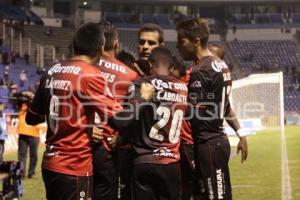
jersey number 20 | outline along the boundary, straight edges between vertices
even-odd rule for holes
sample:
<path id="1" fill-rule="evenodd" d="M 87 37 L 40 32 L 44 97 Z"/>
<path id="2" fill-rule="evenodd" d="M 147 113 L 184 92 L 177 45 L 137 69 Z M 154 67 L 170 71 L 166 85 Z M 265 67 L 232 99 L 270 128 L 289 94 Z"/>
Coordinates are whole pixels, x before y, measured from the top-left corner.
<path id="1" fill-rule="evenodd" d="M 164 136 L 158 133 L 159 129 L 162 129 L 169 121 L 171 114 L 171 112 L 169 108 L 163 106 L 159 106 L 161 107 L 158 107 L 157 112 L 158 115 L 162 116 L 162 117 L 157 123 L 153 125 L 150 131 L 149 137 L 157 140 L 162 141 L 164 140 Z M 173 116 L 173 117 L 170 130 L 169 133 L 169 141 L 174 144 L 178 142 L 180 134 L 181 124 L 182 126 L 182 121 L 184 114 L 185 113 L 181 110 L 176 110 Z"/>

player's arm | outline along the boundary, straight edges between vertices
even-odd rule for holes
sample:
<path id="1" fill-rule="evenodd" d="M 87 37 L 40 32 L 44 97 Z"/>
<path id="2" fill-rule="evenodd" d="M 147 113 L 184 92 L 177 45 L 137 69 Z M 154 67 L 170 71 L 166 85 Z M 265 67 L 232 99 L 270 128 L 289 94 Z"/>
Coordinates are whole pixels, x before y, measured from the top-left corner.
<path id="1" fill-rule="evenodd" d="M 230 102 L 228 102 L 225 114 L 225 119 L 226 121 L 229 125 L 236 133 L 240 140 L 237 147 L 237 154 L 241 151 L 242 153 L 241 158 L 241 162 L 243 162 L 247 159 L 248 151 L 247 139 L 246 137 L 241 130 L 240 124 L 238 120 L 237 119 L 235 112 L 233 110 L 230 105 Z"/>
<path id="2" fill-rule="evenodd" d="M 100 74 L 101 73 L 97 73 L 100 75 L 91 74 L 93 75 L 84 77 L 81 84 L 84 89 L 84 93 L 89 100 L 92 106 L 97 113 L 100 117 L 102 121 L 115 121 L 108 124 L 113 128 L 119 130 L 131 123 L 135 117 L 131 115 L 136 111 L 126 112 L 120 112 L 123 110 L 123 106 L 116 101 L 113 97 L 109 89 L 106 85 L 106 82 Z M 151 98 L 146 94 L 141 94 L 136 98 L 132 98 L 136 101 L 139 102 L 143 101 L 142 97 L 147 99 Z M 114 116 L 114 120 L 109 120 Z M 119 118 L 122 119 L 120 123 Z M 152 95 L 154 94 L 149 94 Z"/>
<path id="3" fill-rule="evenodd" d="M 42 88 L 43 80 L 44 80 L 44 76 L 42 76 L 42 78 L 40 80 L 41 83 L 38 88 L 35 95 L 33 93 L 29 92 L 23 92 L 22 94 L 26 96 L 27 98 L 32 99 L 33 99 L 28 107 L 26 115 L 25 120 L 28 125 L 36 125 L 45 122 L 45 115 L 46 113 L 45 106 L 43 106 L 45 101 L 44 98 L 44 92 Z"/>
<path id="4" fill-rule="evenodd" d="M 131 92 L 130 97 L 131 97 L 128 102 L 124 107 L 124 110 L 118 113 L 113 117 L 108 120 L 108 124 L 113 128 L 117 130 L 121 130 L 126 128 L 132 124 L 137 118 L 138 115 L 143 111 L 145 107 L 149 105 L 148 100 L 149 102 L 152 98 L 154 93 L 154 89 L 152 85 L 148 83 L 142 83 L 140 87 L 139 84 L 134 84 L 134 88 Z"/>
<path id="5" fill-rule="evenodd" d="M 27 111 L 25 120 L 28 125 L 35 125 L 45 122 L 45 115 L 39 115 L 39 114 L 34 112 L 29 109 L 27 110 L 29 111 Z"/>

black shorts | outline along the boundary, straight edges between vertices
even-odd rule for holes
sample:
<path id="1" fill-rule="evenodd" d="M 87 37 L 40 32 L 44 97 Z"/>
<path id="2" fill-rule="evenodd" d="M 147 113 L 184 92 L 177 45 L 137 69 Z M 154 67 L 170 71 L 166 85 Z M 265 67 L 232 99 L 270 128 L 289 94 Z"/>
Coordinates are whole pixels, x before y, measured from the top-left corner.
<path id="1" fill-rule="evenodd" d="M 131 200 L 131 183 L 132 173 L 133 163 L 132 165 L 133 159 L 133 149 L 130 147 L 126 148 L 119 148 L 117 149 L 118 155 L 118 165 L 119 169 L 120 181 L 121 181 L 118 193 L 121 198 L 121 200 Z"/>
<path id="2" fill-rule="evenodd" d="M 94 174 L 93 179 L 93 200 L 114 200 L 118 199 L 119 178 L 118 173 L 117 160 L 115 152 L 108 152 L 103 146 L 99 144 L 100 145 L 93 146 L 93 170 Z"/>
<path id="3" fill-rule="evenodd" d="M 182 142 L 181 141 L 180 148 L 180 154 L 181 158 L 180 163 L 181 176 L 182 194 L 182 200 L 190 200 L 192 196 L 195 196 L 199 187 L 197 186 L 197 182 L 195 179 L 195 168 L 194 151 L 193 144 L 186 144 Z"/>
<path id="4" fill-rule="evenodd" d="M 48 170 L 43 168 L 42 171 L 43 180 L 45 185 L 46 193 L 47 200 L 89 200 L 91 199 L 92 187 L 92 177 L 90 176 L 74 176 L 63 174 Z"/>
<path id="5" fill-rule="evenodd" d="M 200 195 L 203 199 L 212 200 L 216 200 L 220 199 L 225 200 L 232 200 L 230 177 L 228 164 L 230 156 L 230 145 L 226 136 L 221 138 L 215 139 L 209 141 L 204 144 L 198 144 L 195 147 L 196 174 L 196 175 L 200 183 L 199 187 Z"/>
<path id="6" fill-rule="evenodd" d="M 176 163 L 166 164 L 141 164 L 133 166 L 133 189 L 132 187 L 133 200 L 180 200 L 181 196 L 180 173 L 179 164 L 177 161 Z"/>

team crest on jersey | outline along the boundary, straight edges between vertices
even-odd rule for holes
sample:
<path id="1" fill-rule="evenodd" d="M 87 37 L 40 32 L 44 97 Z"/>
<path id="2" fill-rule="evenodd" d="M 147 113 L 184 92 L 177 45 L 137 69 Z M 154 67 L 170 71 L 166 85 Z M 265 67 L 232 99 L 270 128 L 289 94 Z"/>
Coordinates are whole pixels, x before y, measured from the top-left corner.
<path id="1" fill-rule="evenodd" d="M 191 84 L 191 88 L 201 88 L 201 86 L 202 86 L 200 81 L 196 81 Z"/>
<path id="2" fill-rule="evenodd" d="M 135 91 L 135 86 L 136 85 L 132 84 L 128 87 L 128 93 L 131 93 Z"/>
<path id="3" fill-rule="evenodd" d="M 212 67 L 214 71 L 219 72 L 223 71 L 221 70 L 223 69 L 227 69 L 228 67 L 225 62 L 221 61 L 214 60 L 211 64 Z"/>

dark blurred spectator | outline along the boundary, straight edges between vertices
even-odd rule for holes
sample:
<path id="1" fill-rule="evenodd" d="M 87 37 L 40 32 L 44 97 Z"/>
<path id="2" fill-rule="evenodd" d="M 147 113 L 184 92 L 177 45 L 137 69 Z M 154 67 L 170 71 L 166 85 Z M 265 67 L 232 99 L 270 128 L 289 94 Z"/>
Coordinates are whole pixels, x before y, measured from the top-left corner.
<path id="1" fill-rule="evenodd" d="M 254 68 L 256 71 L 261 71 L 262 70 L 262 66 L 260 64 L 256 64 L 255 63 Z"/>
<path id="2" fill-rule="evenodd" d="M 25 53 L 24 56 L 25 61 L 26 65 L 29 65 L 29 59 L 30 57 L 28 53 Z"/>
<path id="3" fill-rule="evenodd" d="M 289 68 L 291 67 L 287 66 L 285 68 L 285 75 L 289 75 L 290 69 Z"/>
<path id="4" fill-rule="evenodd" d="M 283 32 L 284 34 L 284 25 L 282 25 L 280 29 L 282 34 Z"/>
<path id="5" fill-rule="evenodd" d="M 28 80 L 26 71 L 24 70 L 22 70 L 19 77 L 20 79 L 20 86 L 23 87 Z"/>
<path id="6" fill-rule="evenodd" d="M 254 58 L 254 54 L 252 50 L 249 50 L 243 57 L 242 59 L 246 62 L 252 62 Z"/>
<path id="7" fill-rule="evenodd" d="M 38 75 L 42 75 L 46 70 L 45 68 L 38 67 L 36 72 Z"/>
<path id="8" fill-rule="evenodd" d="M 174 12 L 173 21 L 175 25 L 176 23 L 182 21 L 185 17 L 185 15 L 184 15 L 179 11 L 175 10 L 177 11 Z"/>
<path id="9" fill-rule="evenodd" d="M 53 35 L 53 31 L 51 27 L 47 27 L 46 31 L 45 32 L 46 35 L 49 36 Z"/>
<path id="10" fill-rule="evenodd" d="M 4 68 L 3 75 L 4 79 L 3 77 L 4 85 L 8 86 L 9 80 L 9 72 L 10 66 L 8 65 L 7 64 Z"/>
<path id="11" fill-rule="evenodd" d="M 19 109 L 19 121 L 17 129 L 18 131 L 19 136 L 18 141 L 18 159 L 23 165 L 24 166 L 23 177 L 25 177 L 26 171 L 26 167 L 27 155 L 29 151 L 29 168 L 27 174 L 28 174 L 28 178 L 33 178 L 35 174 L 35 170 L 37 163 L 38 156 L 39 134 L 39 126 L 31 126 L 26 123 L 25 118 L 26 114 L 28 110 L 28 106 L 27 103 L 22 103 Z M 26 91 L 26 93 L 31 93 L 28 91 Z M 34 94 L 29 94 L 32 95 Z"/>
<path id="12" fill-rule="evenodd" d="M 9 94 L 10 98 L 12 95 L 13 97 L 15 93 L 16 94 L 18 91 L 18 86 L 16 82 L 17 81 L 12 81 L 9 85 Z"/>
<path id="13" fill-rule="evenodd" d="M 4 161 L 3 160 L 4 147 L 5 141 L 7 138 L 8 137 L 7 132 L 6 119 L 6 115 L 4 111 L 5 107 L 4 103 L 2 102 L 0 102 L 0 162 Z"/>
<path id="14" fill-rule="evenodd" d="M 295 74 L 296 72 L 296 67 L 294 66 L 292 66 L 291 70 L 291 74 Z"/>
<path id="15" fill-rule="evenodd" d="M 3 52 L 2 55 L 2 64 L 4 65 L 8 65 L 9 64 L 8 59 L 8 53 L 7 52 Z"/>
<path id="16" fill-rule="evenodd" d="M 56 54 L 59 54 L 60 52 L 61 47 L 59 46 L 54 46 Z"/>
<path id="17" fill-rule="evenodd" d="M 70 45 L 69 43 L 68 50 L 68 56 L 69 58 L 72 57 L 73 53 L 73 47 L 72 42 Z"/>
<path id="18" fill-rule="evenodd" d="M 130 22 L 133 23 L 138 24 L 136 23 L 140 23 L 140 19 L 138 15 L 136 14 L 132 15 L 132 17 L 130 18 Z"/>
<path id="19" fill-rule="evenodd" d="M 26 19 L 27 25 L 30 25 L 31 20 L 29 16 L 27 16 Z"/>
<path id="20" fill-rule="evenodd" d="M 0 46 L 4 45 L 3 44 L 3 39 L 4 38 L 0 37 Z"/>
<path id="21" fill-rule="evenodd" d="M 34 92 L 37 91 L 38 88 L 40 84 L 40 80 L 36 80 L 34 86 Z"/>
<path id="22" fill-rule="evenodd" d="M 16 62 L 16 58 L 17 56 L 15 52 L 13 50 L 11 53 L 11 63 L 15 64 Z"/>
<path id="23" fill-rule="evenodd" d="M 236 24 L 233 24 L 232 28 L 233 34 L 235 34 L 237 30 L 237 28 Z"/>
<path id="24" fill-rule="evenodd" d="M 13 98 L 14 96 L 18 91 L 18 86 L 16 82 L 14 81 L 12 81 L 9 85 L 8 89 L 9 91 L 9 96 L 10 98 L 9 103 L 11 103 L 11 106 L 12 104 L 15 111 L 19 108 L 18 107 L 17 100 Z"/>

